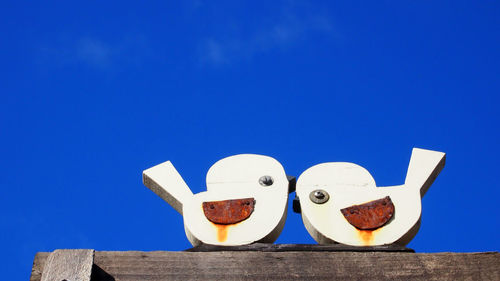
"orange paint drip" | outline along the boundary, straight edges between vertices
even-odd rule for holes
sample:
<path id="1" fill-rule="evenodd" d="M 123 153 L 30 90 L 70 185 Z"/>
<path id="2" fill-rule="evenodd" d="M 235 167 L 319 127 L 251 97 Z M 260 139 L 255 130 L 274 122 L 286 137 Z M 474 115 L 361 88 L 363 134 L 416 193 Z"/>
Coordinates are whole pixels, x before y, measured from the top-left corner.
<path id="1" fill-rule="evenodd" d="M 373 234 L 374 234 L 372 230 L 358 230 L 358 235 L 361 240 L 365 246 L 370 246 L 373 240 L 374 236 Z"/>
<path id="2" fill-rule="evenodd" d="M 227 237 L 229 225 L 215 224 L 214 225 L 216 226 L 217 230 L 217 238 L 219 242 L 223 242 L 227 240 Z"/>

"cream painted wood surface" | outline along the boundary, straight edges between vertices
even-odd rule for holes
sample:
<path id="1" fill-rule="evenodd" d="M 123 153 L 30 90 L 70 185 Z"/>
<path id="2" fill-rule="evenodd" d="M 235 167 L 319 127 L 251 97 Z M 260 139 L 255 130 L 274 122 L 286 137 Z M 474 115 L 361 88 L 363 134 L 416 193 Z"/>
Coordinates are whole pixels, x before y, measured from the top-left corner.
<path id="1" fill-rule="evenodd" d="M 362 167 L 352 163 L 339 162 L 323 163 L 308 169 L 298 178 L 296 192 L 300 200 L 303 223 L 310 234 L 319 244 L 330 244 L 336 242 L 357 246 L 370 246 L 397 243 L 405 246 L 416 234 L 420 225 L 421 209 L 421 198 L 445 165 L 445 154 L 440 152 L 414 148 L 412 154 L 404 185 L 385 187 L 377 187 L 373 178 L 369 172 Z M 394 214 L 391 220 L 383 226 L 375 230 L 360 230 L 350 224 L 345 218 L 340 210 L 354 205 L 358 205 L 385 197 L 390 196 L 395 208 Z M 325 204 L 317 204 L 311 201 L 309 197 L 310 193 L 318 189 L 326 190 L 331 198 Z"/>
<path id="2" fill-rule="evenodd" d="M 271 157 L 251 154 L 241 154 L 222 159 L 215 163 L 209 170 L 206 177 L 207 191 L 193 195 L 182 178 L 169 161 L 143 171 L 143 183 L 167 202 L 184 216 L 184 223 L 186 235 L 193 246 L 202 244 L 223 245 L 243 245 L 255 242 L 274 242 L 282 231 L 286 218 L 288 195 L 288 180 L 281 164 Z M 255 200 L 254 212 L 248 218 L 236 224 L 226 225 L 214 224 L 205 217 L 202 206 L 203 202 L 248 198 L 252 196 Z M 270 176 L 273 180 L 273 184 L 269 186 L 262 186 L 258 180 L 263 176 Z"/>

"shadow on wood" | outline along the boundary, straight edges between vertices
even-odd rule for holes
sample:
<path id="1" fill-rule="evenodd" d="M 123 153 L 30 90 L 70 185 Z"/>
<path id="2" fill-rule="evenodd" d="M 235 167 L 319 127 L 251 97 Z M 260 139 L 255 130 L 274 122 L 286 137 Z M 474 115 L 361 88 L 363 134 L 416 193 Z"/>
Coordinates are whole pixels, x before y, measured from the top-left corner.
<path id="1" fill-rule="evenodd" d="M 246 251 L 269 252 L 405 252 L 414 253 L 413 249 L 408 248 L 394 244 L 378 246 L 352 246 L 340 244 L 323 245 L 315 244 L 279 244 L 257 243 L 239 246 L 228 246 L 210 245 L 204 244 L 185 250 L 187 252 L 204 252 L 227 251 Z"/>
<path id="2" fill-rule="evenodd" d="M 115 278 L 109 274 L 104 271 L 103 269 L 98 266 L 94 264 L 92 268 L 92 270 L 91 281 L 115 281 Z"/>

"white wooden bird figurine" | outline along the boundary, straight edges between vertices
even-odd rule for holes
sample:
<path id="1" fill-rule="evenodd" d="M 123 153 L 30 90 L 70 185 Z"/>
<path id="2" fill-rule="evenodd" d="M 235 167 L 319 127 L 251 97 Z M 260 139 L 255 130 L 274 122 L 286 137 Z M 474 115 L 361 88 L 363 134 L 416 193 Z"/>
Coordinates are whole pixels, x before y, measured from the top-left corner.
<path id="1" fill-rule="evenodd" d="M 222 245 L 244 245 L 256 242 L 275 242 L 282 230 L 285 222 L 289 189 L 289 181 L 281 164 L 271 157 L 251 154 L 241 154 L 222 159 L 215 163 L 209 170 L 206 177 L 207 190 L 194 195 L 171 163 L 168 161 L 143 171 L 143 183 L 183 215 L 186 234 L 193 247 L 201 244 Z"/>
<path id="2" fill-rule="evenodd" d="M 421 211 L 421 199 L 442 169 L 445 163 L 445 154 L 440 152 L 414 148 L 411 157 L 404 185 L 385 187 L 376 187 L 375 181 L 367 170 L 353 163 L 339 162 L 324 163 L 311 167 L 301 174 L 297 181 L 296 193 L 299 198 L 302 217 L 305 227 L 313 238 L 320 244 L 339 243 L 356 246 L 372 246 L 396 243 L 404 246 L 415 236 L 420 225 Z"/>

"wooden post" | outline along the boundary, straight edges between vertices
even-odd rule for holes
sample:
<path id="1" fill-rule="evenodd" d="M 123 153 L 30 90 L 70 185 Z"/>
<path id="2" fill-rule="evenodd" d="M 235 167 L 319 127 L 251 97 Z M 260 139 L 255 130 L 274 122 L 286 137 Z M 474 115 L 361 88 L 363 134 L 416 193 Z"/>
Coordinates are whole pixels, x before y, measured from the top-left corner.
<path id="1" fill-rule="evenodd" d="M 41 277 L 41 281 L 90 281 L 91 273 L 94 261 L 94 250 L 56 250 L 48 256 Z"/>

